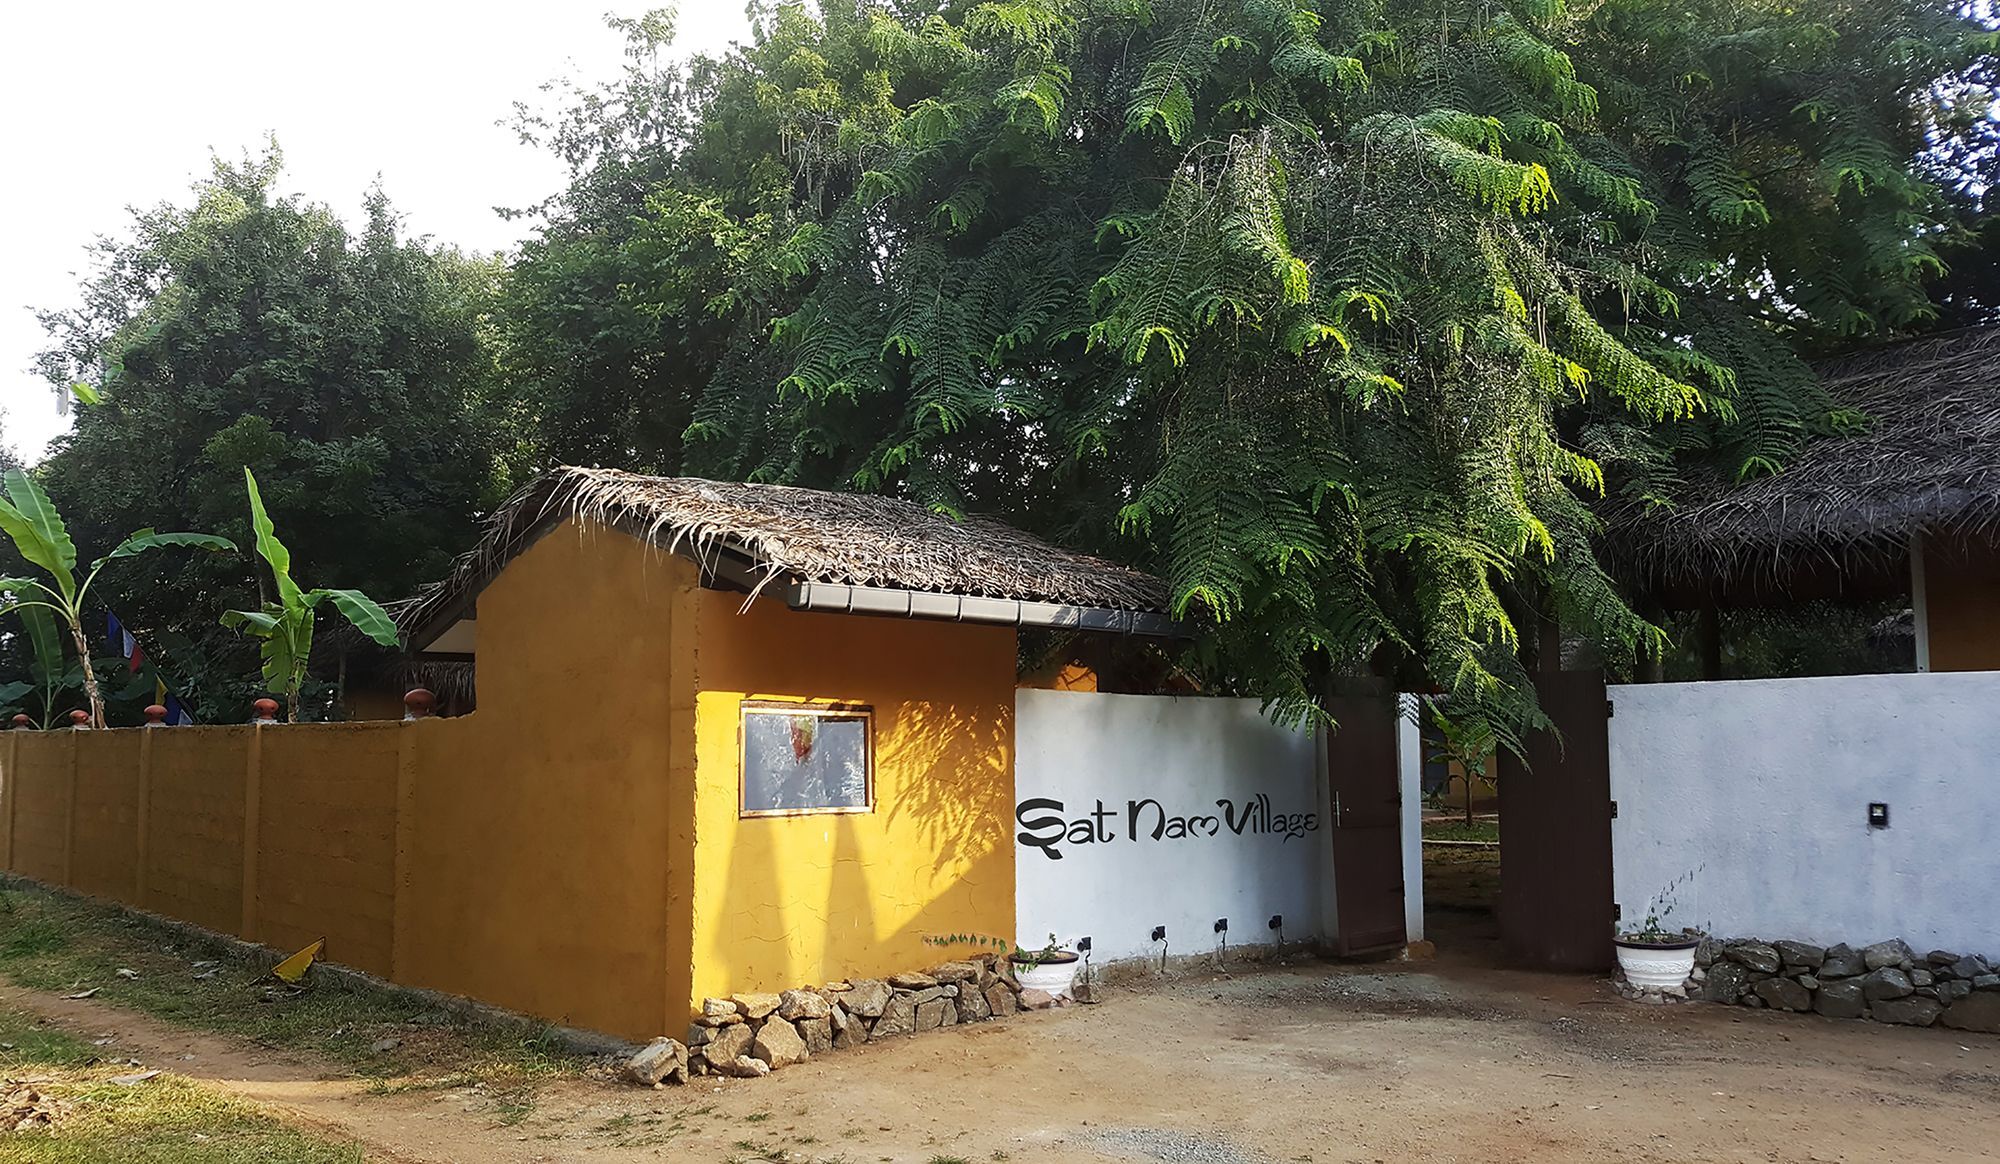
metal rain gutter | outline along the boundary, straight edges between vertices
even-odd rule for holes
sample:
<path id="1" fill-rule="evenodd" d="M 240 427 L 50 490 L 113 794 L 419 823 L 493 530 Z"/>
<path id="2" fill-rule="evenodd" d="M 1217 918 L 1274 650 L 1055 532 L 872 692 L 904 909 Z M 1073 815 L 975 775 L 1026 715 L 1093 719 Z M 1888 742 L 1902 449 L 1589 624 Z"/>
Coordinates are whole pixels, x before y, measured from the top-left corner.
<path id="1" fill-rule="evenodd" d="M 817 582 L 795 582 L 786 591 L 786 602 L 793 610 L 827 612 L 1075 630 L 1171 638 L 1190 637 L 1189 628 L 1162 614 L 962 595 Z"/>

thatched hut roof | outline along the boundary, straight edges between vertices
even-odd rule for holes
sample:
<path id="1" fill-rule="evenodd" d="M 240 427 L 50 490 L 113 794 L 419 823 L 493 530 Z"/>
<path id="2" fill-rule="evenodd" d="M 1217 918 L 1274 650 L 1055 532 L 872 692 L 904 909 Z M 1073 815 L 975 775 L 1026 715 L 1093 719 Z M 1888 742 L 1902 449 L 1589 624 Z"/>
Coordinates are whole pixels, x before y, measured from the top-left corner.
<path id="1" fill-rule="evenodd" d="M 1869 425 L 1862 434 L 1814 440 L 1782 472 L 1664 509 L 1613 516 L 1610 543 L 1623 571 L 1674 586 L 1759 578 L 1779 582 L 1807 571 L 1826 576 L 1894 569 L 1917 532 L 1960 540 L 1991 539 L 2000 527 L 2000 328 L 1978 328 L 1886 345 L 1825 362 L 1818 367 L 1826 389 L 1839 404 L 1864 413 Z"/>
<path id="2" fill-rule="evenodd" d="M 462 615 L 476 595 L 512 558 L 561 521 L 575 517 L 604 524 L 702 564 L 705 580 L 757 592 L 778 584 L 779 594 L 809 584 L 972 597 L 1142 615 L 1157 627 L 1168 607 L 1167 589 L 1159 579 L 1130 568 L 1058 547 L 994 520 L 975 516 L 960 521 L 893 497 L 769 485 L 648 476 L 610 469 L 565 467 L 552 470 L 512 497 L 492 516 L 487 537 L 458 563 L 451 575 L 397 616 L 411 645 L 420 648 Z"/>

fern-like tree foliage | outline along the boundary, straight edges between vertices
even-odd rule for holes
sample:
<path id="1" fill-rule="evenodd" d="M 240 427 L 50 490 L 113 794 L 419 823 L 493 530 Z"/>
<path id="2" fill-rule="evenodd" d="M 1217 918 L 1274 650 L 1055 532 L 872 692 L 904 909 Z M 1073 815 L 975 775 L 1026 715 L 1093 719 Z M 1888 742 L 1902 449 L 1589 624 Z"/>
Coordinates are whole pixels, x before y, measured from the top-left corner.
<path id="1" fill-rule="evenodd" d="M 521 373 L 561 386 L 583 365 L 651 392 L 619 407 L 687 421 L 669 440 L 645 422 L 593 446 L 654 469 L 896 493 L 949 512 L 993 512 L 1067 542 L 1140 562 L 1171 580 L 1177 610 L 1207 629 L 1195 652 L 1213 682 L 1306 714 L 1331 677 L 1372 670 L 1434 687 L 1491 723 L 1508 745 L 1537 720 L 1520 658 L 1530 624 L 1551 619 L 1624 665 L 1664 643 L 1609 582 L 1593 544 L 1606 498 L 1664 501 L 1692 482 L 1776 471 L 1811 436 L 1857 421 L 1820 393 L 1800 356 L 1846 337 L 1920 324 L 1966 182 L 1935 161 L 1986 119 L 1992 36 L 1974 14 L 1931 0 L 1394 0 L 996 0 L 984 4 L 830 1 L 757 10 L 754 43 L 681 72 L 651 64 L 578 105 L 593 132 L 566 135 L 574 179 L 515 280 L 521 318 L 568 314 L 572 348 L 525 360 Z M 673 95 L 648 117 L 619 119 L 633 92 Z"/>

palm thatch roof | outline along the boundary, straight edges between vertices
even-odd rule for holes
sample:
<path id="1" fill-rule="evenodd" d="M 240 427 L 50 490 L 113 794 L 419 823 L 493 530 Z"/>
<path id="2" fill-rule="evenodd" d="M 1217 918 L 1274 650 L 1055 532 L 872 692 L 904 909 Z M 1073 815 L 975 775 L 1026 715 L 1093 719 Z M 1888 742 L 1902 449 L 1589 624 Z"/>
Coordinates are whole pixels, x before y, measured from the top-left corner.
<path id="1" fill-rule="evenodd" d="M 1167 586 L 1155 577 L 1105 560 L 1066 550 L 987 517 L 951 518 L 898 498 L 791 487 L 650 476 L 609 469 L 562 467 L 549 472 L 512 497 L 493 515 L 486 537 L 458 563 L 452 574 L 397 615 L 411 646 L 420 648 L 455 621 L 508 561 L 561 521 L 574 517 L 605 524 L 702 564 L 705 580 L 758 592 L 772 585 L 820 584 L 974 597 L 1161 616 L 1168 608 Z"/>
<path id="2" fill-rule="evenodd" d="M 1857 435 L 1823 438 L 1808 445 L 1782 472 L 1665 509 L 1621 513 L 1611 519 L 1611 545 L 1624 572 L 1672 582 L 1796 574 L 1802 569 L 1851 574 L 1901 560 L 1914 534 L 1988 540 L 2000 531 L 2000 328 L 1977 328 L 1877 347 L 1825 362 L 1817 369 L 1835 402 L 1864 413 L 1868 427 Z"/>

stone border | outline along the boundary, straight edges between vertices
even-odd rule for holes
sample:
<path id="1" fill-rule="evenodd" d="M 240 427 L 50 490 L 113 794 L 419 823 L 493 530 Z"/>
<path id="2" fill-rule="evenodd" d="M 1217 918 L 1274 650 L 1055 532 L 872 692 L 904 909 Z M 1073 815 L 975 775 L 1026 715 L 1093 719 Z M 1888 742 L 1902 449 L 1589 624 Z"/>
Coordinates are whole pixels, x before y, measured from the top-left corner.
<path id="1" fill-rule="evenodd" d="M 1938 950 L 1919 956 L 1901 938 L 1882 941 L 1857 949 L 1843 942 L 1829 948 L 1793 940 L 1706 939 L 1697 950 L 1695 971 L 1684 989 L 1687 997 L 1718 1003 L 1921 1027 L 1937 1025 L 1957 1030 L 2000 1034 L 2000 971 L 1985 957 Z M 1632 989 L 1621 981 L 1621 994 Z"/>
<path id="2" fill-rule="evenodd" d="M 704 1000 L 702 1014 L 693 1020 L 686 1043 L 659 1037 L 627 1062 L 623 1074 L 631 1082 L 655 1087 L 709 1074 L 743 1078 L 759 1077 L 806 1060 L 869 1042 L 1010 1016 L 1022 1010 L 1048 1009 L 1071 1001 L 1039 990 L 1021 988 L 1007 959 L 995 954 L 981 954 L 965 960 L 947 962 L 924 971 L 899 973 L 884 979 L 856 979 L 774 993 L 743 993 Z"/>
<path id="3" fill-rule="evenodd" d="M 446 1012 L 480 1026 L 544 1038 L 571 1053 L 589 1057 L 626 1057 L 638 1044 L 599 1032 L 559 1025 L 467 997 L 395 983 L 345 965 L 321 959 L 314 962 L 309 980 L 351 993 L 377 992 L 414 1001 Z M 38 892 L 113 911 L 177 939 L 267 971 L 292 954 L 109 899 L 95 897 L 66 887 L 53 885 L 0 870 L 0 890 Z"/>

